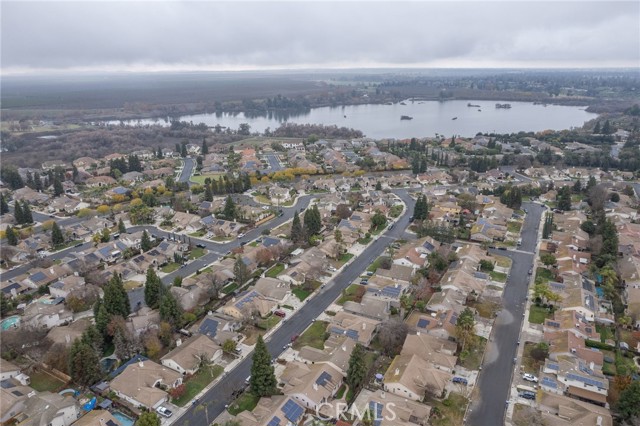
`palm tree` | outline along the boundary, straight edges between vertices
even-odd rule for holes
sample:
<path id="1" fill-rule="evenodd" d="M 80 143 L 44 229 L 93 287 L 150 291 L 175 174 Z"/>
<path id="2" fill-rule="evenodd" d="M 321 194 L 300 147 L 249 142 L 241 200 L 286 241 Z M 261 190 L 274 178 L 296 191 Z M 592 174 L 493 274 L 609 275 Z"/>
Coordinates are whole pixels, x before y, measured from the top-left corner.
<path id="1" fill-rule="evenodd" d="M 473 312 L 471 309 L 467 307 L 462 312 L 458 317 L 456 324 L 456 337 L 462 341 L 461 353 L 463 352 L 467 341 L 473 338 L 475 331 L 475 320 Z"/>

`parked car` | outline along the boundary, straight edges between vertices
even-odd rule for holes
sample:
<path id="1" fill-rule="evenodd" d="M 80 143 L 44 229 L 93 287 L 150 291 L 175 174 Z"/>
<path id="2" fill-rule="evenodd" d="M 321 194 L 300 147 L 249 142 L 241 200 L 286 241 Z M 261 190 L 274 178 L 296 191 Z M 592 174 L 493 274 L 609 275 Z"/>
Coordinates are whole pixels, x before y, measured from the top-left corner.
<path id="1" fill-rule="evenodd" d="M 241 238 L 245 236 L 245 233 L 239 233 L 238 236 L 238 238 Z"/>
<path id="2" fill-rule="evenodd" d="M 300 336 L 296 334 L 291 337 L 291 342 L 293 342 Z"/>
<path id="3" fill-rule="evenodd" d="M 171 417 L 173 413 L 172 411 L 167 408 L 163 406 L 161 406 L 156 409 L 157 413 L 167 418 Z"/>
<path id="4" fill-rule="evenodd" d="M 452 381 L 454 382 L 452 383 L 457 383 L 465 385 L 465 386 L 468 385 L 468 380 L 464 378 L 460 377 L 453 377 Z"/>
<path id="5" fill-rule="evenodd" d="M 363 278 L 360 282 L 360 284 L 365 285 L 369 284 L 368 283 L 368 278 Z"/>
<path id="6" fill-rule="evenodd" d="M 278 310 L 274 312 L 274 315 L 278 316 L 282 318 L 285 318 L 286 317 L 286 313 L 284 311 Z"/>
<path id="7" fill-rule="evenodd" d="M 202 243 L 198 243 L 197 245 L 196 243 L 196 247 L 204 249 L 205 247 L 206 249 L 206 245 Z"/>
<path id="8" fill-rule="evenodd" d="M 519 395 L 520 396 L 523 398 L 531 400 L 535 400 L 536 398 L 536 393 L 530 391 L 526 391 L 524 392 L 520 392 Z"/>
<path id="9" fill-rule="evenodd" d="M 526 373 L 522 375 L 524 380 L 537 383 L 538 382 L 538 378 L 532 374 Z"/>

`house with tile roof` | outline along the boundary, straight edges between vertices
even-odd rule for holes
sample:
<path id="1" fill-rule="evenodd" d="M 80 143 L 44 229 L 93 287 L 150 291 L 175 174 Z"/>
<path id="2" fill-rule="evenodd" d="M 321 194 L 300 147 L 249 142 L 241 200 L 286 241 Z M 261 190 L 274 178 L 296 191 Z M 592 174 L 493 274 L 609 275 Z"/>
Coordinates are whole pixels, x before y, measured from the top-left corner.
<path id="1" fill-rule="evenodd" d="M 215 363 L 222 355 L 222 348 L 214 340 L 203 334 L 199 334 L 189 338 L 183 342 L 174 349 L 161 358 L 161 364 L 174 370 L 182 374 L 195 374 L 199 369 L 203 362 Z"/>
<path id="2" fill-rule="evenodd" d="M 130 364 L 114 379 L 110 382 L 110 389 L 120 398 L 136 407 L 144 407 L 150 410 L 154 410 L 167 401 L 169 394 L 159 386 L 169 389 L 174 388 L 182 383 L 182 374 L 149 360 L 145 360 Z"/>

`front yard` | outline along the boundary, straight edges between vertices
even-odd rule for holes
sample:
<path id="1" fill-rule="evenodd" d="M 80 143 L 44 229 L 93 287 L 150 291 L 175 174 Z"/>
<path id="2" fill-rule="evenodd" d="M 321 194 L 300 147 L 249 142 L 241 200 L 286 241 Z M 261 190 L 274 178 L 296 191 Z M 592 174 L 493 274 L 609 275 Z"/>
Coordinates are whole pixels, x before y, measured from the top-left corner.
<path id="1" fill-rule="evenodd" d="M 513 233 L 520 233 L 520 231 L 522 227 L 522 222 L 513 221 L 509 221 L 508 223 L 507 221 L 507 231 Z"/>
<path id="2" fill-rule="evenodd" d="M 166 265 L 161 268 L 161 271 L 165 273 L 170 273 L 175 271 L 180 268 L 180 264 L 173 262 L 170 263 Z"/>
<path id="3" fill-rule="evenodd" d="M 197 247 L 197 248 L 192 249 L 189 255 L 189 259 L 192 260 L 197 259 L 203 256 L 206 252 L 206 250 L 202 248 Z"/>
<path id="4" fill-rule="evenodd" d="M 469 400 L 462 395 L 455 393 L 450 393 L 445 400 L 437 400 L 433 398 L 428 398 L 427 403 L 433 407 L 430 419 L 430 424 L 434 426 L 455 426 L 462 425 L 464 416 Z"/>
<path id="5" fill-rule="evenodd" d="M 546 318 L 552 318 L 552 312 L 548 309 L 534 304 L 530 306 L 529 322 L 535 324 L 543 324 Z"/>
<path id="6" fill-rule="evenodd" d="M 293 345 L 293 349 L 299 349 L 305 346 L 310 346 L 320 350 L 324 349 L 324 343 L 328 336 L 327 335 L 326 328 L 329 322 L 321 321 L 316 321 L 297 338 Z"/>
<path id="7" fill-rule="evenodd" d="M 507 274 L 502 273 L 500 272 L 492 271 L 488 274 L 490 274 L 492 280 L 495 281 L 504 283 L 507 279 Z"/>
<path id="8" fill-rule="evenodd" d="M 258 322 L 259 327 L 264 329 L 265 330 L 269 330 L 278 324 L 281 320 L 281 318 L 275 315 L 271 315 L 265 319 L 262 320 Z"/>
<path id="9" fill-rule="evenodd" d="M 254 395 L 247 391 L 245 392 L 228 407 L 228 412 L 235 416 L 241 412 L 246 411 L 252 411 L 256 406 L 260 398 Z"/>
<path id="10" fill-rule="evenodd" d="M 352 301 L 360 303 L 367 289 L 363 286 L 358 284 L 352 284 L 343 291 L 341 296 L 336 303 L 342 305 L 348 301 Z"/>
<path id="11" fill-rule="evenodd" d="M 266 277 L 272 278 L 276 278 L 285 268 L 284 264 L 278 263 L 268 270 L 265 274 Z"/>
<path id="12" fill-rule="evenodd" d="M 461 352 L 459 356 L 459 364 L 466 368 L 470 370 L 476 370 L 480 367 L 484 353 L 486 345 L 487 339 L 482 337 L 476 336 L 471 343 L 468 343 L 464 351 Z"/>
<path id="13" fill-rule="evenodd" d="M 214 365 L 209 368 L 206 367 L 202 368 L 195 374 L 188 379 L 185 384 L 186 390 L 182 396 L 172 401 L 175 405 L 182 406 L 189 402 L 203 389 L 224 371 L 224 368 L 218 365 Z"/>

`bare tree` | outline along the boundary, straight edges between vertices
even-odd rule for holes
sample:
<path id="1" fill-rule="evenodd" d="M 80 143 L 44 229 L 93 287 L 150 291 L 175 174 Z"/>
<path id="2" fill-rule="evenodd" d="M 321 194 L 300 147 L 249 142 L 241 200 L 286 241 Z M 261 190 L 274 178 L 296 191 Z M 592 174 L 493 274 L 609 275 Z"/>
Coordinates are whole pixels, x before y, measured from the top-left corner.
<path id="1" fill-rule="evenodd" d="M 382 325 L 378 334 L 378 341 L 383 348 L 385 353 L 390 356 L 393 356 L 399 353 L 406 338 L 408 331 L 408 325 L 398 319 L 393 319 Z"/>
<path id="2" fill-rule="evenodd" d="M 224 286 L 224 282 L 212 272 L 208 272 L 205 277 L 205 282 L 207 285 L 207 292 L 209 296 L 217 300 L 219 297 L 220 292 Z"/>
<path id="3" fill-rule="evenodd" d="M 597 211 L 602 211 L 607 200 L 608 196 L 608 190 L 601 184 L 597 185 L 590 189 L 589 194 L 588 193 L 590 203 L 592 210 Z"/>

